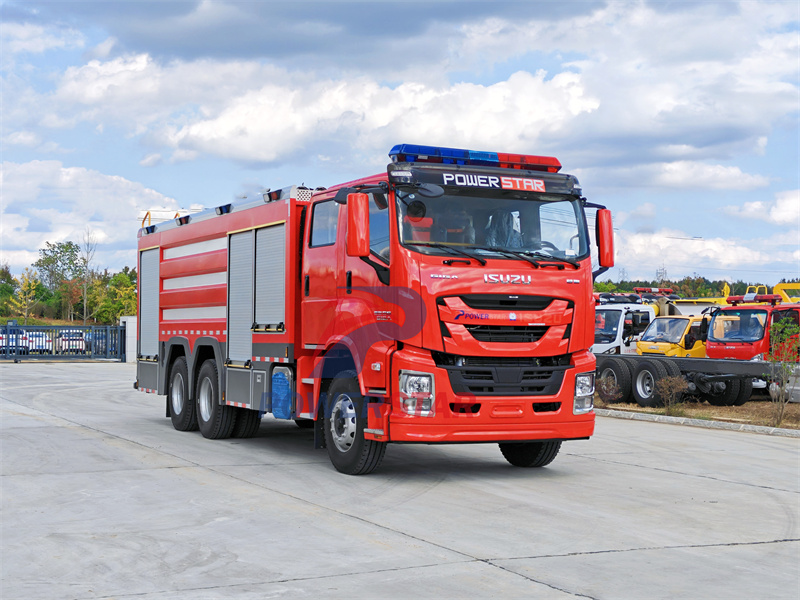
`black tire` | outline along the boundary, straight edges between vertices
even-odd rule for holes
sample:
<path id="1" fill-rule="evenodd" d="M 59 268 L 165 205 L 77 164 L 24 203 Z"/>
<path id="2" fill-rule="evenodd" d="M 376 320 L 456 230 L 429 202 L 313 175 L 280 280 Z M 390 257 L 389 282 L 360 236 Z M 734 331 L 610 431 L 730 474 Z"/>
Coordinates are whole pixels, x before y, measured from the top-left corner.
<path id="1" fill-rule="evenodd" d="M 539 467 L 543 467 L 551 463 L 556 457 L 560 449 L 562 441 L 545 441 L 547 442 L 499 443 L 500 450 L 506 460 L 513 466 L 526 468 Z"/>
<path id="2" fill-rule="evenodd" d="M 215 359 L 208 359 L 202 365 L 199 372 L 195 393 L 197 422 L 202 435 L 209 439 L 221 439 L 230 437 L 234 427 L 237 414 L 234 407 L 226 405 L 220 405 L 219 382 Z"/>
<path id="3" fill-rule="evenodd" d="M 250 438 L 255 436 L 260 428 L 261 416 L 258 410 L 254 410 L 238 407 L 236 411 L 235 423 L 230 437 L 237 438 Z"/>
<path id="4" fill-rule="evenodd" d="M 311 419 L 295 419 L 294 421 L 299 428 L 304 429 L 311 429 L 314 427 L 315 421 Z"/>
<path id="5" fill-rule="evenodd" d="M 174 428 L 179 431 L 193 431 L 198 429 L 195 403 L 190 399 L 188 391 L 188 369 L 185 357 L 181 356 L 173 361 L 170 371 L 168 393 L 167 397 L 169 404 L 171 420 Z"/>
<path id="6" fill-rule="evenodd" d="M 655 389 L 656 382 L 667 376 L 667 372 L 666 368 L 660 361 L 652 359 L 648 359 L 640 362 L 634 370 L 632 390 L 634 398 L 639 405 L 643 407 L 655 407 L 660 406 L 664 403 L 656 396 Z"/>
<path id="7" fill-rule="evenodd" d="M 668 376 L 673 377 L 679 377 L 682 375 L 680 369 L 675 362 L 668 358 L 663 358 L 665 359 L 660 359 L 661 364 L 665 367 Z"/>
<path id="8" fill-rule="evenodd" d="M 735 406 L 741 406 L 745 404 L 750 398 L 752 394 L 753 390 L 753 379 L 741 379 L 740 382 L 740 387 L 739 392 L 733 404 Z"/>
<path id="9" fill-rule="evenodd" d="M 597 379 L 608 378 L 613 379 L 616 384 L 621 395 L 617 402 L 623 403 L 627 403 L 631 402 L 631 373 L 627 363 L 623 359 L 617 358 L 608 358 L 603 361 L 598 369 L 597 374 Z"/>
<path id="10" fill-rule="evenodd" d="M 725 381 L 725 388 L 723 392 L 716 394 L 708 393 L 703 395 L 703 398 L 708 401 L 708 403 L 714 406 L 733 406 L 739 396 L 740 388 L 740 380 L 736 379 Z"/>
<path id="11" fill-rule="evenodd" d="M 361 395 L 356 375 L 353 371 L 345 371 L 336 376 L 327 394 L 328 404 L 325 408 L 324 427 L 325 441 L 329 457 L 334 467 L 340 472 L 351 475 L 368 474 L 380 465 L 385 453 L 386 443 L 365 439 L 363 430 L 366 426 L 367 418 L 364 399 Z"/>
<path id="12" fill-rule="evenodd" d="M 683 374 L 678 366 L 674 361 L 669 358 L 660 359 L 661 364 L 666 368 L 667 376 L 672 377 L 676 377 L 683 378 Z M 676 403 L 682 401 L 685 394 L 681 393 L 677 394 L 674 400 Z"/>

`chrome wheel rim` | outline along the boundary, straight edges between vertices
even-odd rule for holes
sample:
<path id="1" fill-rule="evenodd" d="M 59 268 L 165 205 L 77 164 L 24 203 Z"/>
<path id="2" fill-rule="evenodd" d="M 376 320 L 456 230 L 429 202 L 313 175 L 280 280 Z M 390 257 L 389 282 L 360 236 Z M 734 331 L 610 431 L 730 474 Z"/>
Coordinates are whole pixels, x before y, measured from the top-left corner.
<path id="1" fill-rule="evenodd" d="M 356 410 L 355 405 L 350 397 L 346 394 L 341 394 L 336 400 L 331 412 L 330 423 L 330 429 L 331 437 L 337 449 L 341 452 L 347 452 L 354 445 L 357 428 Z"/>
<path id="2" fill-rule="evenodd" d="M 615 373 L 611 368 L 607 368 L 602 370 L 600 375 L 600 379 L 610 379 L 613 383 L 618 384 Z"/>
<path id="3" fill-rule="evenodd" d="M 198 405 L 201 417 L 204 422 L 209 421 L 211 417 L 213 397 L 212 385 L 210 379 L 205 378 L 201 383 L 198 395 Z"/>
<path id="4" fill-rule="evenodd" d="M 645 398 L 649 398 L 653 395 L 654 385 L 654 379 L 652 375 L 649 371 L 644 371 L 639 374 L 637 381 L 637 388 L 641 397 Z"/>
<path id="5" fill-rule="evenodd" d="M 170 393 L 170 397 L 172 409 L 175 414 L 180 414 L 182 411 L 184 403 L 184 384 L 182 374 L 178 372 L 173 377 Z"/>

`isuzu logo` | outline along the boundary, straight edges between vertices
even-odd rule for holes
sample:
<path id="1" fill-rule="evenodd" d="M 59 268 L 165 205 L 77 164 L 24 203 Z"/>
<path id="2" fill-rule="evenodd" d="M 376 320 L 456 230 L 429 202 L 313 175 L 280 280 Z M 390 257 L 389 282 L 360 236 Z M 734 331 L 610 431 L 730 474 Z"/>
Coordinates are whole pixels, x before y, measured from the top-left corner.
<path id="1" fill-rule="evenodd" d="M 484 283 L 497 284 L 501 283 L 506 284 L 524 284 L 526 285 L 531 284 L 531 276 L 500 274 L 484 274 Z"/>

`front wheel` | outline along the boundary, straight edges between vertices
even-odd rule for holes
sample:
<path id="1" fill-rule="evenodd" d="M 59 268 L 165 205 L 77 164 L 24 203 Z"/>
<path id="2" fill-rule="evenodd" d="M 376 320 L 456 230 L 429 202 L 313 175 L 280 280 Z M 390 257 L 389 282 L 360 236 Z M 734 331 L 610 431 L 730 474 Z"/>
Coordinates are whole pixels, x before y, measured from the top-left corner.
<path id="1" fill-rule="evenodd" d="M 325 440 L 330 460 L 338 471 L 351 475 L 368 474 L 380 466 L 387 444 L 363 438 L 367 420 L 365 399 L 361 395 L 355 372 L 349 371 L 339 374 L 331 385 L 327 395 L 329 404 L 325 407 L 324 428 Z"/>
<path id="2" fill-rule="evenodd" d="M 548 441 L 546 442 L 500 443 L 499 445 L 501 452 L 507 461 L 512 465 L 518 467 L 530 468 L 535 467 L 543 467 L 551 463 L 556 457 L 560 449 L 562 441 Z"/>

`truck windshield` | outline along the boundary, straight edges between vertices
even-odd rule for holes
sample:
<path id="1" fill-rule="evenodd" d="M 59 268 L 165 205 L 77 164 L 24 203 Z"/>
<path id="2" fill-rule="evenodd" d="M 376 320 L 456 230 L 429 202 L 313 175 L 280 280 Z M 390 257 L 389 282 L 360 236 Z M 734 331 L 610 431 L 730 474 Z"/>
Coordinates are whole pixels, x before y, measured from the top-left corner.
<path id="1" fill-rule="evenodd" d="M 582 207 L 575 197 L 514 192 L 502 192 L 490 197 L 481 191 L 449 191 L 439 198 L 427 198 L 397 192 L 397 210 L 400 238 L 405 246 L 421 253 L 452 256 L 465 253 L 482 258 L 555 260 L 573 264 L 589 255 L 588 237 Z"/>
<path id="2" fill-rule="evenodd" d="M 650 325 L 642 336 L 641 341 L 646 342 L 661 342 L 679 344 L 684 334 L 689 321 L 687 319 L 667 318 L 656 318 Z"/>
<path id="3" fill-rule="evenodd" d="M 620 322 L 622 311 L 618 310 L 601 309 L 597 308 L 595 318 L 595 343 L 609 343 L 616 340 Z"/>
<path id="4" fill-rule="evenodd" d="M 755 309 L 735 309 L 733 310 L 724 310 L 716 313 L 711 322 L 708 340 L 715 342 L 756 342 L 764 337 L 764 325 L 767 319 L 767 311 Z"/>

